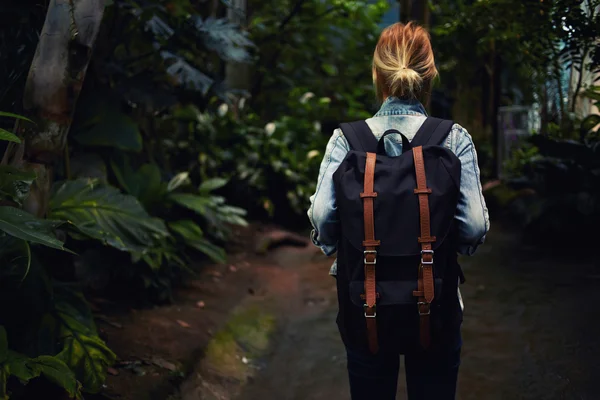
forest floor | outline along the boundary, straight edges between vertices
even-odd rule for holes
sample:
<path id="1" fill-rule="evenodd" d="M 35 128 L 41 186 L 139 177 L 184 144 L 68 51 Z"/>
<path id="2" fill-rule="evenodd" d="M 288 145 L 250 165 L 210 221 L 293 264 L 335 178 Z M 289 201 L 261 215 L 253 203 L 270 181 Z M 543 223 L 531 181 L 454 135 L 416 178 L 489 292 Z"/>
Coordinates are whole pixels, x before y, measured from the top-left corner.
<path id="1" fill-rule="evenodd" d="M 228 265 L 206 267 L 202 275 L 179 290 L 173 305 L 151 309 L 109 314 L 99 325 L 111 346 L 122 360 L 107 381 L 106 396 L 113 399 L 144 400 L 338 400 L 349 399 L 344 351 L 335 326 L 336 298 L 334 279 L 327 275 L 332 260 L 322 256 L 314 246 L 280 246 L 261 256 L 254 251 L 257 239 L 264 248 L 264 236 L 279 234 L 269 228 L 244 232 Z M 465 305 L 463 332 L 464 343 L 457 398 L 464 400 L 572 399 L 589 400 L 600 398 L 596 386 L 600 374 L 597 368 L 600 357 L 600 328 L 597 306 L 600 302 L 600 263 L 584 259 L 575 254 L 557 254 L 522 245 L 520 234 L 496 223 L 476 255 L 461 260 L 467 281 L 461 288 Z M 398 399 L 404 399 L 404 381 L 400 379 Z"/>

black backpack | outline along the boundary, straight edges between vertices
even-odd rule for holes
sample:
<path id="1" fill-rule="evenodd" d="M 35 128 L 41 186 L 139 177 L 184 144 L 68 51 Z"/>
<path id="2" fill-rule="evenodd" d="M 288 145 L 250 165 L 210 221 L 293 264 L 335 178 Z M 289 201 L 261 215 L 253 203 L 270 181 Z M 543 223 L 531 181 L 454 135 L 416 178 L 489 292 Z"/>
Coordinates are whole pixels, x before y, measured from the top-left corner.
<path id="1" fill-rule="evenodd" d="M 442 145 L 453 125 L 452 122 L 428 117 L 411 142 L 397 130 L 387 130 L 378 142 L 365 121 L 341 124 L 341 129 L 350 146 L 349 152 L 333 176 L 340 227 L 337 260 L 337 282 L 339 309 L 337 321 L 342 338 L 347 347 L 355 349 L 368 349 L 375 354 L 378 350 L 405 352 L 417 349 L 429 350 L 442 343 L 461 325 L 462 313 L 457 294 L 458 280 L 464 281 L 457 259 L 457 245 L 454 227 L 454 217 L 459 196 L 461 165 L 456 155 Z M 384 137 L 393 133 L 402 135 L 402 155 L 391 158 L 385 154 Z"/>

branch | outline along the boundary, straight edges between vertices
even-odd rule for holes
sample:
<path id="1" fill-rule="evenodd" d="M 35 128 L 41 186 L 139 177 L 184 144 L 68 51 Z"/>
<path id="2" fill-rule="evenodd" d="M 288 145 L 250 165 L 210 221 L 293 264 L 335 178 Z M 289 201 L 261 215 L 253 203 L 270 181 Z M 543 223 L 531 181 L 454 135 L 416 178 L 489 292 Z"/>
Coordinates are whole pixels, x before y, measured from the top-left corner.
<path id="1" fill-rule="evenodd" d="M 298 0 L 293 8 L 286 18 L 281 22 L 278 28 L 278 33 L 270 36 L 280 36 L 279 47 L 272 56 L 270 60 L 265 65 L 270 66 L 274 64 L 281 53 L 283 47 L 287 41 L 287 36 L 281 34 L 287 25 L 289 24 L 293 17 L 300 13 L 302 7 L 307 0 Z M 251 95 L 253 99 L 260 91 L 265 74 L 260 74 L 257 78 L 253 87 L 252 86 Z"/>
<path id="2" fill-rule="evenodd" d="M 307 0 L 298 0 L 288 15 L 279 24 L 277 32 L 268 35 L 263 38 L 263 43 L 268 41 L 276 37 L 281 36 L 285 28 L 296 15 L 300 12 L 303 5 Z"/>
<path id="3" fill-rule="evenodd" d="M 298 0 L 292 10 L 284 20 L 280 23 L 279 27 L 279 31 L 282 32 L 286 25 L 290 22 L 292 18 L 300 12 L 303 5 L 307 0 Z"/>

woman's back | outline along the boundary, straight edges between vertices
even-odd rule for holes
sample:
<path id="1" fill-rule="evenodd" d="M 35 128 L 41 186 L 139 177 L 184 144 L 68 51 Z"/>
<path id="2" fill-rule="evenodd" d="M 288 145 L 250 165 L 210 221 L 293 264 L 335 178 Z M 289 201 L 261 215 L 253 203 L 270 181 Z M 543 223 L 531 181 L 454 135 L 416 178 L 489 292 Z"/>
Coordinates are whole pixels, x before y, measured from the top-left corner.
<path id="1" fill-rule="evenodd" d="M 456 288 L 456 253 L 471 255 L 483 241 L 489 228 L 489 218 L 482 192 L 475 148 L 468 132 L 458 124 L 451 127 L 447 124 L 443 132 L 448 134 L 443 144 L 451 153 L 439 147 L 415 147 L 410 158 L 401 158 L 397 164 L 391 158 L 403 153 L 402 136 L 393 133 L 384 138 L 385 156 L 380 161 L 375 153 L 351 153 L 347 138 L 340 129 L 335 130 L 327 145 L 308 215 L 313 227 L 311 239 L 328 256 L 340 251 L 340 270 L 334 264 L 329 274 L 337 276 L 340 332 L 347 348 L 352 400 L 395 400 L 399 366 L 398 352 L 379 350 L 379 341 L 389 329 L 391 341 L 395 341 L 402 327 L 417 324 L 422 346 L 412 344 L 404 348 L 409 400 L 454 400 L 462 340 L 460 334 L 461 311 L 459 307 L 460 295 Z M 428 33 L 414 24 L 395 24 L 383 31 L 373 55 L 373 78 L 381 110 L 365 121 L 378 141 L 389 129 L 396 129 L 411 142 L 428 117 L 420 101 L 429 97 L 432 82 L 437 74 Z M 430 323 L 436 315 L 448 314 L 444 304 L 453 304 L 451 313 L 460 317 L 449 321 L 439 337 L 448 338 L 434 351 L 429 349 L 429 332 L 433 332 Z M 435 217 L 442 214 L 452 240 L 430 234 L 430 229 L 441 231 Z M 375 237 L 374 230 L 386 224 L 386 233 L 405 233 Z M 387 324 L 401 311 L 407 318 L 398 324 Z M 369 352 L 353 345 L 354 339 L 368 344 Z M 438 277 L 450 283 L 438 287 Z M 407 253 L 402 249 L 408 244 L 414 247 Z M 420 234 L 411 232 L 420 224 Z M 434 248 L 436 253 L 437 268 L 433 261 Z M 378 180 L 387 179 L 386 184 L 377 184 Z M 432 193 L 432 213 L 428 203 Z M 385 286 L 376 287 L 379 278 Z M 436 207 L 445 211 L 436 215 Z M 391 190 L 378 195 L 377 190 Z M 439 287 L 442 299 L 437 298 Z M 336 187 L 341 189 L 336 197 Z M 400 203 L 407 205 L 398 209 Z"/>

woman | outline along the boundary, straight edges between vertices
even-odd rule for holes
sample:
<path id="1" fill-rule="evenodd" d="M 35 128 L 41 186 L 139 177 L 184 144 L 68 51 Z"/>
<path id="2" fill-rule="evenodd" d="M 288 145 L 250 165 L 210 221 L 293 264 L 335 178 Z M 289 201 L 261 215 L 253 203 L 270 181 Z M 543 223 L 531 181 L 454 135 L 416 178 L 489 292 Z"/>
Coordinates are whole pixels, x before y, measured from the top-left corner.
<path id="1" fill-rule="evenodd" d="M 377 96 L 382 105 L 379 111 L 365 122 L 378 140 L 388 129 L 397 129 L 411 141 L 427 117 L 426 112 L 420 101 L 425 101 L 430 93 L 432 82 L 437 75 L 429 34 L 421 27 L 411 23 L 405 25 L 397 23 L 387 28 L 381 34 L 373 56 L 372 74 Z M 489 227 L 488 213 L 482 193 L 476 152 L 471 137 L 464 128 L 457 124 L 452 127 L 444 145 L 458 157 L 461 165 L 459 198 L 455 216 L 455 224 L 457 228 L 457 250 L 459 254 L 472 255 L 484 239 Z M 341 130 L 337 129 L 330 139 L 320 169 L 316 192 L 311 198 L 311 206 L 307 214 L 314 228 L 311 235 L 312 240 L 327 256 L 336 253 L 340 226 L 337 217 L 333 174 L 344 159 L 350 147 Z M 409 399 L 445 400 L 455 398 L 456 385 L 462 340 L 459 327 L 445 350 L 433 353 L 426 357 L 413 355 L 410 351 L 405 354 L 406 379 Z M 399 368 L 399 355 L 386 353 L 371 354 L 347 349 L 348 367 L 352 400 L 387 400 L 395 398 Z M 390 156 L 402 155 L 402 139 L 393 135 L 384 139 L 386 153 Z M 337 265 L 335 261 L 329 273 L 335 276 Z M 462 300 L 458 291 L 457 296 L 462 310 Z"/>

